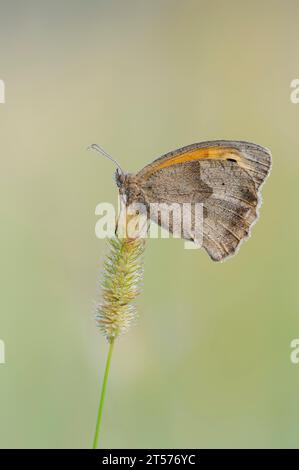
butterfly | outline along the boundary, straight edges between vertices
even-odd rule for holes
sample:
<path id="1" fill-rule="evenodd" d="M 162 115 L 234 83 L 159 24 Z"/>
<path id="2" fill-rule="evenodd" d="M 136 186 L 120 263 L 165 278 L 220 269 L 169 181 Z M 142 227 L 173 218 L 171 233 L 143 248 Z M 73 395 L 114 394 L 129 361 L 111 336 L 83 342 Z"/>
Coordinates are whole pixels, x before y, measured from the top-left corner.
<path id="1" fill-rule="evenodd" d="M 125 196 L 127 205 L 138 203 L 144 204 L 148 208 L 153 204 L 162 204 L 162 208 L 172 204 L 191 204 L 191 208 L 197 203 L 202 204 L 202 245 L 213 261 L 222 261 L 236 253 L 242 241 L 249 237 L 253 225 L 258 218 L 261 201 L 261 188 L 271 169 L 271 153 L 268 149 L 257 144 L 243 141 L 217 140 L 192 144 L 167 153 L 146 166 L 136 174 L 125 173 L 114 159 L 104 150 L 96 144 L 92 144 L 89 148 L 97 151 L 114 161 L 118 167 L 115 174 L 115 179 L 121 196 Z M 189 233 L 182 233 L 182 239 L 194 241 L 191 229 Z M 163 226 L 163 216 L 154 221 Z M 171 233 L 172 229 L 171 222 L 167 228 Z"/>

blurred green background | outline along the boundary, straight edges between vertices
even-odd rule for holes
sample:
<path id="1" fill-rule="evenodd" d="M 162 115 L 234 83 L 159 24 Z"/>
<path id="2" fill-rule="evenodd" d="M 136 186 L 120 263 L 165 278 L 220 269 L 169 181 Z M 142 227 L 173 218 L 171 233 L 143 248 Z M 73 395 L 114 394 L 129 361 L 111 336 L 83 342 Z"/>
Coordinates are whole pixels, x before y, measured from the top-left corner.
<path id="1" fill-rule="evenodd" d="M 96 329 L 93 313 L 106 243 L 94 237 L 95 207 L 100 201 L 117 202 L 117 191 L 112 178 L 114 171 L 112 163 L 84 150 L 89 143 L 97 142 L 113 154 L 127 171 L 136 171 L 162 153 L 197 141 L 220 138 L 249 140 L 271 148 L 273 155 L 273 171 L 264 188 L 260 220 L 237 256 L 222 264 L 213 263 L 204 251 L 185 250 L 181 240 L 149 240 L 146 252 L 144 289 L 139 301 L 140 322 L 115 346 L 103 423 L 102 446 L 111 448 L 274 447 L 299 447 L 299 367 L 290 362 L 290 340 L 299 337 L 298 296 L 299 253 L 297 248 L 299 224 L 296 205 L 299 195 L 299 106 L 290 102 L 290 81 L 299 77 L 299 4 L 294 0 L 240 1 L 109 0 L 17 1 L 0 1 L 0 77 L 6 83 L 6 103 L 0 105 L 1 205 L 1 291 L 0 337 L 6 344 L 6 364 L 0 366 L 0 448 L 86 448 L 91 446 L 107 349 L 107 344 Z"/>

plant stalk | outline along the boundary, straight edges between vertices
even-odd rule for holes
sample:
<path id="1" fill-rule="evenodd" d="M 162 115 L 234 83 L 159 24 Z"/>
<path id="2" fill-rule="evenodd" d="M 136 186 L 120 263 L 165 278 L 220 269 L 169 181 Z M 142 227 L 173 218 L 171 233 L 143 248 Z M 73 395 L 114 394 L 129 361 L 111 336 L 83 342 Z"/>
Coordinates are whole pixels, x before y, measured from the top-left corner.
<path id="1" fill-rule="evenodd" d="M 101 423 L 102 417 L 105 398 L 107 385 L 110 366 L 113 349 L 114 343 L 114 339 L 111 339 L 110 341 L 108 353 L 105 370 L 103 382 L 101 390 L 100 401 L 98 410 L 96 426 L 94 438 L 93 443 L 93 449 L 97 449 L 99 444 L 99 436 L 101 427 Z"/>

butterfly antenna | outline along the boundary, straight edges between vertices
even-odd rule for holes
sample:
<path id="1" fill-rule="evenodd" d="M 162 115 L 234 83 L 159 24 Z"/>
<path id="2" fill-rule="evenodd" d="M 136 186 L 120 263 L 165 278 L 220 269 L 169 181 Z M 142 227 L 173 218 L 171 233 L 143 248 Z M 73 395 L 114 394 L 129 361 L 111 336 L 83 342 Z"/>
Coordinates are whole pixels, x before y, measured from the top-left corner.
<path id="1" fill-rule="evenodd" d="M 110 160 L 115 163 L 118 168 L 121 172 L 123 175 L 124 173 L 124 172 L 118 162 L 109 154 L 101 147 L 97 144 L 93 144 L 88 147 L 87 146 L 87 150 L 92 150 L 97 152 L 103 155 Z"/>

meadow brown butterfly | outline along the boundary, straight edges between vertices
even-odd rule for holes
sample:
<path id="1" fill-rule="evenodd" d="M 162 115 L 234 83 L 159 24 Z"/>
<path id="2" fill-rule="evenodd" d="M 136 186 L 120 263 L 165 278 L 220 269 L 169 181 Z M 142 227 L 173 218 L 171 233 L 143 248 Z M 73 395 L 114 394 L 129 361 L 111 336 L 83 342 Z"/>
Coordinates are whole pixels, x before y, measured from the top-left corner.
<path id="1" fill-rule="evenodd" d="M 203 246 L 213 261 L 222 261 L 235 253 L 242 241 L 249 237 L 251 228 L 258 217 L 258 211 L 261 204 L 261 188 L 271 168 L 271 154 L 269 150 L 257 144 L 240 141 L 217 140 L 197 143 L 172 151 L 155 160 L 136 174 L 125 174 L 118 163 L 97 144 L 93 144 L 89 148 L 100 152 L 115 162 L 118 167 L 115 176 L 120 195 L 126 195 L 126 204 L 140 203 L 148 207 L 152 204 L 190 204 L 201 203 L 203 207 Z M 191 231 L 190 234 L 182 234 L 182 238 L 192 241 Z M 162 224 L 160 218 L 157 223 Z"/>

